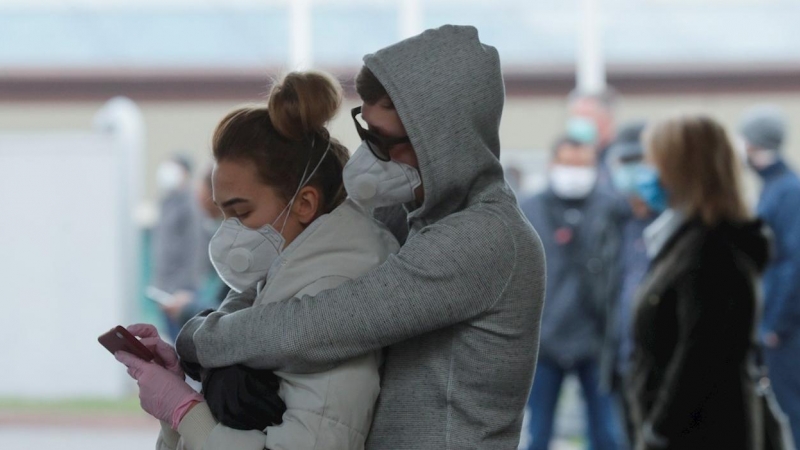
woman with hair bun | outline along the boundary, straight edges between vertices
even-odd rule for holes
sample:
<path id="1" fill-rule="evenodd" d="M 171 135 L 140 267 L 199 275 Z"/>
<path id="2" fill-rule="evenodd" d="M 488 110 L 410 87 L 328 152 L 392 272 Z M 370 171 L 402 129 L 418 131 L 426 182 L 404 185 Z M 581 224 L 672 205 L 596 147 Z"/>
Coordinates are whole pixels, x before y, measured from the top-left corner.
<path id="1" fill-rule="evenodd" d="M 273 86 L 267 106 L 240 108 L 228 114 L 219 124 L 213 136 L 213 199 L 226 218 L 208 247 L 212 263 L 231 291 L 219 310 L 226 315 L 250 306 L 316 294 L 356 278 L 385 261 L 399 247 L 393 236 L 346 196 L 341 175 L 350 153 L 330 135 L 324 125 L 337 113 L 342 97 L 340 84 L 329 76 L 318 72 L 292 72 Z M 320 373 L 298 374 L 276 373 L 236 364 L 224 367 L 197 367 L 179 364 L 178 354 L 194 351 L 193 334 L 203 323 L 224 320 L 223 314 L 207 311 L 188 321 L 177 338 L 177 351 L 161 340 L 153 327 L 142 323 L 128 328 L 159 357 L 150 363 L 120 351 L 116 356 L 139 383 L 142 408 L 163 423 L 157 449 L 363 449 L 380 387 L 380 351 L 349 360 Z M 225 352 L 238 362 L 257 355 L 261 343 L 244 341 Z M 203 395 L 197 394 L 184 381 L 184 372 L 203 381 Z"/>

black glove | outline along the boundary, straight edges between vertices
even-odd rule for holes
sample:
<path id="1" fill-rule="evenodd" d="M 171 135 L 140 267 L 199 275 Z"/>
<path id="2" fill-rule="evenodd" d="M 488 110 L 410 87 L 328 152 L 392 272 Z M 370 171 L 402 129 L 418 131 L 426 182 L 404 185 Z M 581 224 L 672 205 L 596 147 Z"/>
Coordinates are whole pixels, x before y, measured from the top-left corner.
<path id="1" fill-rule="evenodd" d="M 222 424 L 231 428 L 242 430 L 263 430 L 270 426 L 282 423 L 282 417 L 286 409 L 286 405 L 278 394 L 280 378 L 271 371 L 267 370 L 258 370 L 239 365 L 235 365 L 214 369 L 202 370 L 202 381 L 203 395 L 215 419 Z"/>

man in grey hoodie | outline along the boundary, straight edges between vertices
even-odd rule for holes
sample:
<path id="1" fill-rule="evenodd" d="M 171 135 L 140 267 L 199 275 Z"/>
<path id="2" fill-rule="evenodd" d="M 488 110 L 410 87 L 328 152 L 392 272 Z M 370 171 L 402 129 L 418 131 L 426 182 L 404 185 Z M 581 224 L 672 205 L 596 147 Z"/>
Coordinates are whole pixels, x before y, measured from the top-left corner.
<path id="1" fill-rule="evenodd" d="M 288 372 L 315 372 L 378 349 L 386 348 L 381 391 L 367 445 L 368 449 L 513 449 L 518 444 L 523 412 L 535 368 L 545 283 L 544 253 L 537 235 L 520 211 L 513 193 L 505 182 L 499 160 L 499 126 L 504 100 L 504 89 L 497 50 L 481 43 L 474 27 L 443 26 L 366 56 L 363 64 L 385 90 L 386 98 L 366 98 L 364 115 L 372 133 L 408 141 L 388 150 L 390 157 L 418 169 L 422 182 L 414 202 L 376 210 L 376 214 L 404 243 L 399 253 L 363 276 L 317 295 L 250 307 L 253 291 L 229 297 L 227 310 L 192 320 L 182 331 L 176 346 L 183 359 L 209 368 L 237 364 Z M 230 313 L 237 301 L 243 308 Z"/>

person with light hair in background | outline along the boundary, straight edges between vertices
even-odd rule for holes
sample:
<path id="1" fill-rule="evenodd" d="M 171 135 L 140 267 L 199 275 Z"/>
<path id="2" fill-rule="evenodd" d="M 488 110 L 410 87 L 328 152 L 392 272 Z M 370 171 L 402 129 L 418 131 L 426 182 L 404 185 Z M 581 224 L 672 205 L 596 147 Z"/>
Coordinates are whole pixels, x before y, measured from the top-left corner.
<path id="1" fill-rule="evenodd" d="M 716 121 L 704 116 L 683 116 L 656 123 L 645 132 L 645 160 L 649 170 L 637 177 L 637 192 L 653 211 L 666 210 L 645 231 L 647 251 L 652 261 L 638 292 L 633 323 L 633 353 L 627 385 L 638 450 L 668 449 L 673 450 L 759 450 L 761 437 L 755 391 L 753 358 L 755 325 L 758 308 L 758 282 L 769 256 L 769 244 L 764 225 L 751 218 L 741 194 L 739 166 L 726 132 Z"/>
<path id="2" fill-rule="evenodd" d="M 779 404 L 788 417 L 795 442 L 800 442 L 800 180 L 795 172 L 786 162 L 783 154 L 786 138 L 786 123 L 784 115 L 777 107 L 765 105 L 754 108 L 746 112 L 739 125 L 740 149 L 747 165 L 763 180 L 763 188 L 757 208 L 757 213 L 773 231 L 775 240 L 775 254 L 764 275 L 764 308 L 759 334 L 770 379 Z"/>

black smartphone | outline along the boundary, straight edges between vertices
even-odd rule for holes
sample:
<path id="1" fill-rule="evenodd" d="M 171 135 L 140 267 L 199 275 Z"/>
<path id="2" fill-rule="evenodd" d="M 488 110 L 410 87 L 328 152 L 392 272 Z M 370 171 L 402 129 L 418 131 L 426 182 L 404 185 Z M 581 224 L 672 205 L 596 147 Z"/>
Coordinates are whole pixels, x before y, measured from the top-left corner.
<path id="1" fill-rule="evenodd" d="M 98 342 L 113 354 L 119 351 L 125 351 L 134 355 L 146 361 L 152 361 L 155 357 L 153 353 L 124 327 L 120 326 L 116 327 L 105 333 L 98 338 Z"/>

